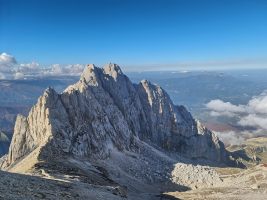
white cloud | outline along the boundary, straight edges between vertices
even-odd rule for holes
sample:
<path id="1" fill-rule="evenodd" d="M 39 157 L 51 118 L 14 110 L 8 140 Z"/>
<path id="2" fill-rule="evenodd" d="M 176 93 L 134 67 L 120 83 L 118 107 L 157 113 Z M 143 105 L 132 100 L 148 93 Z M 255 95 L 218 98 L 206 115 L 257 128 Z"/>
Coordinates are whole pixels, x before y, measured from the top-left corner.
<path id="1" fill-rule="evenodd" d="M 226 132 L 215 132 L 215 133 L 219 138 L 222 142 L 223 141 L 226 146 L 231 145 L 239 145 L 243 143 L 245 139 L 244 135 L 246 135 L 242 133 L 238 133 L 234 131 L 228 131 Z"/>
<path id="2" fill-rule="evenodd" d="M 16 72 L 14 75 L 14 79 L 17 79 L 15 80 L 20 79 L 24 79 L 25 76 L 24 75 L 22 72 Z"/>
<path id="3" fill-rule="evenodd" d="M 0 53 L 0 71 L 1 73 L 5 73 L 9 72 L 8 73 L 12 71 L 14 67 L 17 63 L 16 59 L 12 56 L 6 53 L 2 53 L 1 55 Z"/>
<path id="4" fill-rule="evenodd" d="M 76 64 L 72 65 L 63 66 L 59 64 L 55 64 L 50 67 L 52 68 L 47 68 L 47 69 L 43 71 L 44 75 L 49 76 L 58 76 L 65 75 L 74 76 L 78 76 L 83 72 L 85 65 L 80 64 Z"/>
<path id="5" fill-rule="evenodd" d="M 258 127 L 264 130 L 267 130 L 267 117 L 266 115 L 260 116 L 256 114 L 250 114 L 246 116 L 241 118 L 238 123 L 239 125 L 243 126 L 247 126 Z"/>
<path id="6" fill-rule="evenodd" d="M 85 66 L 85 65 L 80 64 L 66 65 L 55 64 L 48 66 L 42 66 L 37 62 L 34 61 L 29 63 L 17 63 L 15 57 L 6 53 L 2 53 L 1 55 L 0 53 L 0 79 L 23 79 L 28 77 L 43 76 L 67 76 L 65 75 L 74 76 L 79 76 L 82 72 Z"/>
<path id="7" fill-rule="evenodd" d="M 28 73 L 37 72 L 41 70 L 40 65 L 39 63 L 32 61 L 34 62 L 28 63 L 24 63 L 20 64 L 17 70 L 17 71 L 25 73 Z"/>
<path id="8" fill-rule="evenodd" d="M 267 130 L 267 93 L 265 92 L 264 92 L 258 96 L 253 97 L 246 105 L 235 105 L 229 102 L 225 102 L 221 100 L 213 100 L 209 102 L 206 106 L 210 112 L 210 115 L 214 117 L 224 116 L 229 118 L 229 121 L 234 121 L 231 119 L 235 118 L 237 121 L 237 125 L 239 125 L 245 127 L 253 127 L 257 129 L 266 130 Z"/>
<path id="9" fill-rule="evenodd" d="M 254 113 L 263 114 L 267 114 L 267 93 L 265 92 L 262 93 L 262 94 L 258 96 L 251 99 L 248 104 L 248 108 L 252 110 L 250 112 Z"/>
<path id="10" fill-rule="evenodd" d="M 6 79 L 5 75 L 2 73 L 0 73 L 0 80 Z"/>
<path id="11" fill-rule="evenodd" d="M 0 54 L 0 63 L 3 64 L 16 64 L 17 63 L 15 58 L 12 56 L 4 52 L 5 53 Z"/>
<path id="12" fill-rule="evenodd" d="M 241 113 L 246 112 L 246 107 L 243 105 L 234 105 L 229 102 L 223 102 L 222 100 L 216 99 L 211 101 L 207 104 L 206 105 L 207 108 L 218 113 L 229 115 L 231 113 Z"/>
<path id="13" fill-rule="evenodd" d="M 238 114 L 232 112 L 226 111 L 219 112 L 217 111 L 212 110 L 211 112 L 210 110 L 210 115 L 214 117 L 224 116 L 229 117 L 234 117 Z"/>
<path id="14" fill-rule="evenodd" d="M 70 74 L 81 74 L 83 71 L 85 67 L 85 65 L 79 64 L 73 64 L 75 65 L 70 65 L 66 66 L 66 68 Z"/>
<path id="15" fill-rule="evenodd" d="M 63 69 L 62 68 L 60 65 L 61 64 L 56 64 L 52 65 L 52 67 L 50 71 L 51 74 L 55 75 L 59 75 L 63 73 Z"/>
<path id="16" fill-rule="evenodd" d="M 263 136 L 265 133 L 266 132 L 260 129 L 255 129 L 257 130 L 252 130 L 236 131 L 232 131 L 218 132 L 214 132 L 219 138 L 222 142 L 223 141 L 226 146 L 231 145 L 239 145 L 241 144 L 247 139 L 259 136 Z"/>

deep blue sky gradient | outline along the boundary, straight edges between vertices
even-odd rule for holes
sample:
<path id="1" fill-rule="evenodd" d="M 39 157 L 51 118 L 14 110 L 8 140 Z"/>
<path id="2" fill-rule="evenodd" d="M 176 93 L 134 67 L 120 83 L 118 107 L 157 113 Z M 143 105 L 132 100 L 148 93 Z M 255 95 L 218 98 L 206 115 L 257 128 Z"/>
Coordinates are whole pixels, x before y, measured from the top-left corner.
<path id="1" fill-rule="evenodd" d="M 139 66 L 156 65 L 164 70 L 164 66 L 186 63 L 191 67 L 196 63 L 203 67 L 208 63 L 206 67 L 219 66 L 224 66 L 220 63 L 240 63 L 248 61 L 262 66 L 267 65 L 267 0 L 261 0 L 141 0 L 63 0 L 0 0 L 0 52 L 6 52 L 15 56 L 19 62 L 28 62 L 35 60 L 43 64 L 95 63 L 99 65 L 110 61 L 131 66 Z"/>

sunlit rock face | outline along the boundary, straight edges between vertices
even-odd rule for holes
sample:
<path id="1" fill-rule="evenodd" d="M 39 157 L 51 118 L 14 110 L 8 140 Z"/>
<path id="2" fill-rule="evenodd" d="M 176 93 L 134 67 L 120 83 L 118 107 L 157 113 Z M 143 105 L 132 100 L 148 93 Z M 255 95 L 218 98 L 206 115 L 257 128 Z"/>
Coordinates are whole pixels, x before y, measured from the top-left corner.
<path id="1" fill-rule="evenodd" d="M 52 89 L 48 88 L 33 107 L 27 117 L 19 115 L 17 119 L 12 140 L 7 158 L 3 164 L 7 166 L 13 163 L 38 147 L 42 148 L 40 156 L 44 159 L 48 157 L 64 154 L 82 157 L 106 159 L 114 148 L 122 152 L 126 150 L 138 152 L 139 144 L 144 142 L 163 151 L 175 153 L 194 159 L 201 158 L 207 159 L 213 161 L 224 162 L 226 158 L 226 152 L 224 146 L 213 133 L 204 127 L 192 117 L 185 107 L 174 105 L 167 93 L 160 87 L 145 80 L 137 84 L 133 84 L 126 75 L 124 75 L 120 67 L 115 64 L 108 64 L 103 68 L 99 68 L 93 65 L 88 65 L 85 69 L 77 83 L 68 87 L 63 93 L 59 94 Z"/>

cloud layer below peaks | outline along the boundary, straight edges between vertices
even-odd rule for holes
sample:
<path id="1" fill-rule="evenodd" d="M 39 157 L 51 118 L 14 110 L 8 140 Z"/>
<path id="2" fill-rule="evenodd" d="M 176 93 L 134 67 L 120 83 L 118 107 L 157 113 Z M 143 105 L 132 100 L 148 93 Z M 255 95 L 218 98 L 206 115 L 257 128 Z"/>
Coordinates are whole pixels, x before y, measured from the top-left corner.
<path id="1" fill-rule="evenodd" d="M 1 53 L 0 56 L 0 80 L 3 79 L 24 79 L 29 77 L 42 76 L 67 76 L 65 75 L 74 76 L 79 76 L 82 72 L 85 66 L 81 64 L 75 64 L 65 65 L 55 64 L 48 66 L 44 67 L 39 64 L 39 63 L 34 61 L 29 63 L 18 63 L 15 57 L 6 53 Z"/>

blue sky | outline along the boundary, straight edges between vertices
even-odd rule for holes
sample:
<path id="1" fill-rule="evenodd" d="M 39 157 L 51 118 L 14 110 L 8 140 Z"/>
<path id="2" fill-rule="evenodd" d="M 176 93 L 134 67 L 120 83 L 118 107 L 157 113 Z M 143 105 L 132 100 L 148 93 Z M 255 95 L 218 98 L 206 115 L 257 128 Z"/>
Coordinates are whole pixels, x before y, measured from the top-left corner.
<path id="1" fill-rule="evenodd" d="M 23 63 L 35 61 L 45 65 L 56 63 L 62 64 L 87 63 L 95 63 L 99 65 L 109 62 L 114 62 L 135 69 L 143 69 L 153 67 L 163 70 L 181 68 L 213 68 L 234 67 L 238 68 L 247 67 L 267 67 L 267 0 L 158 0 L 90 0 L 17 0 L 0 0 L 0 53 L 5 52 L 16 57 L 17 61 Z"/>

